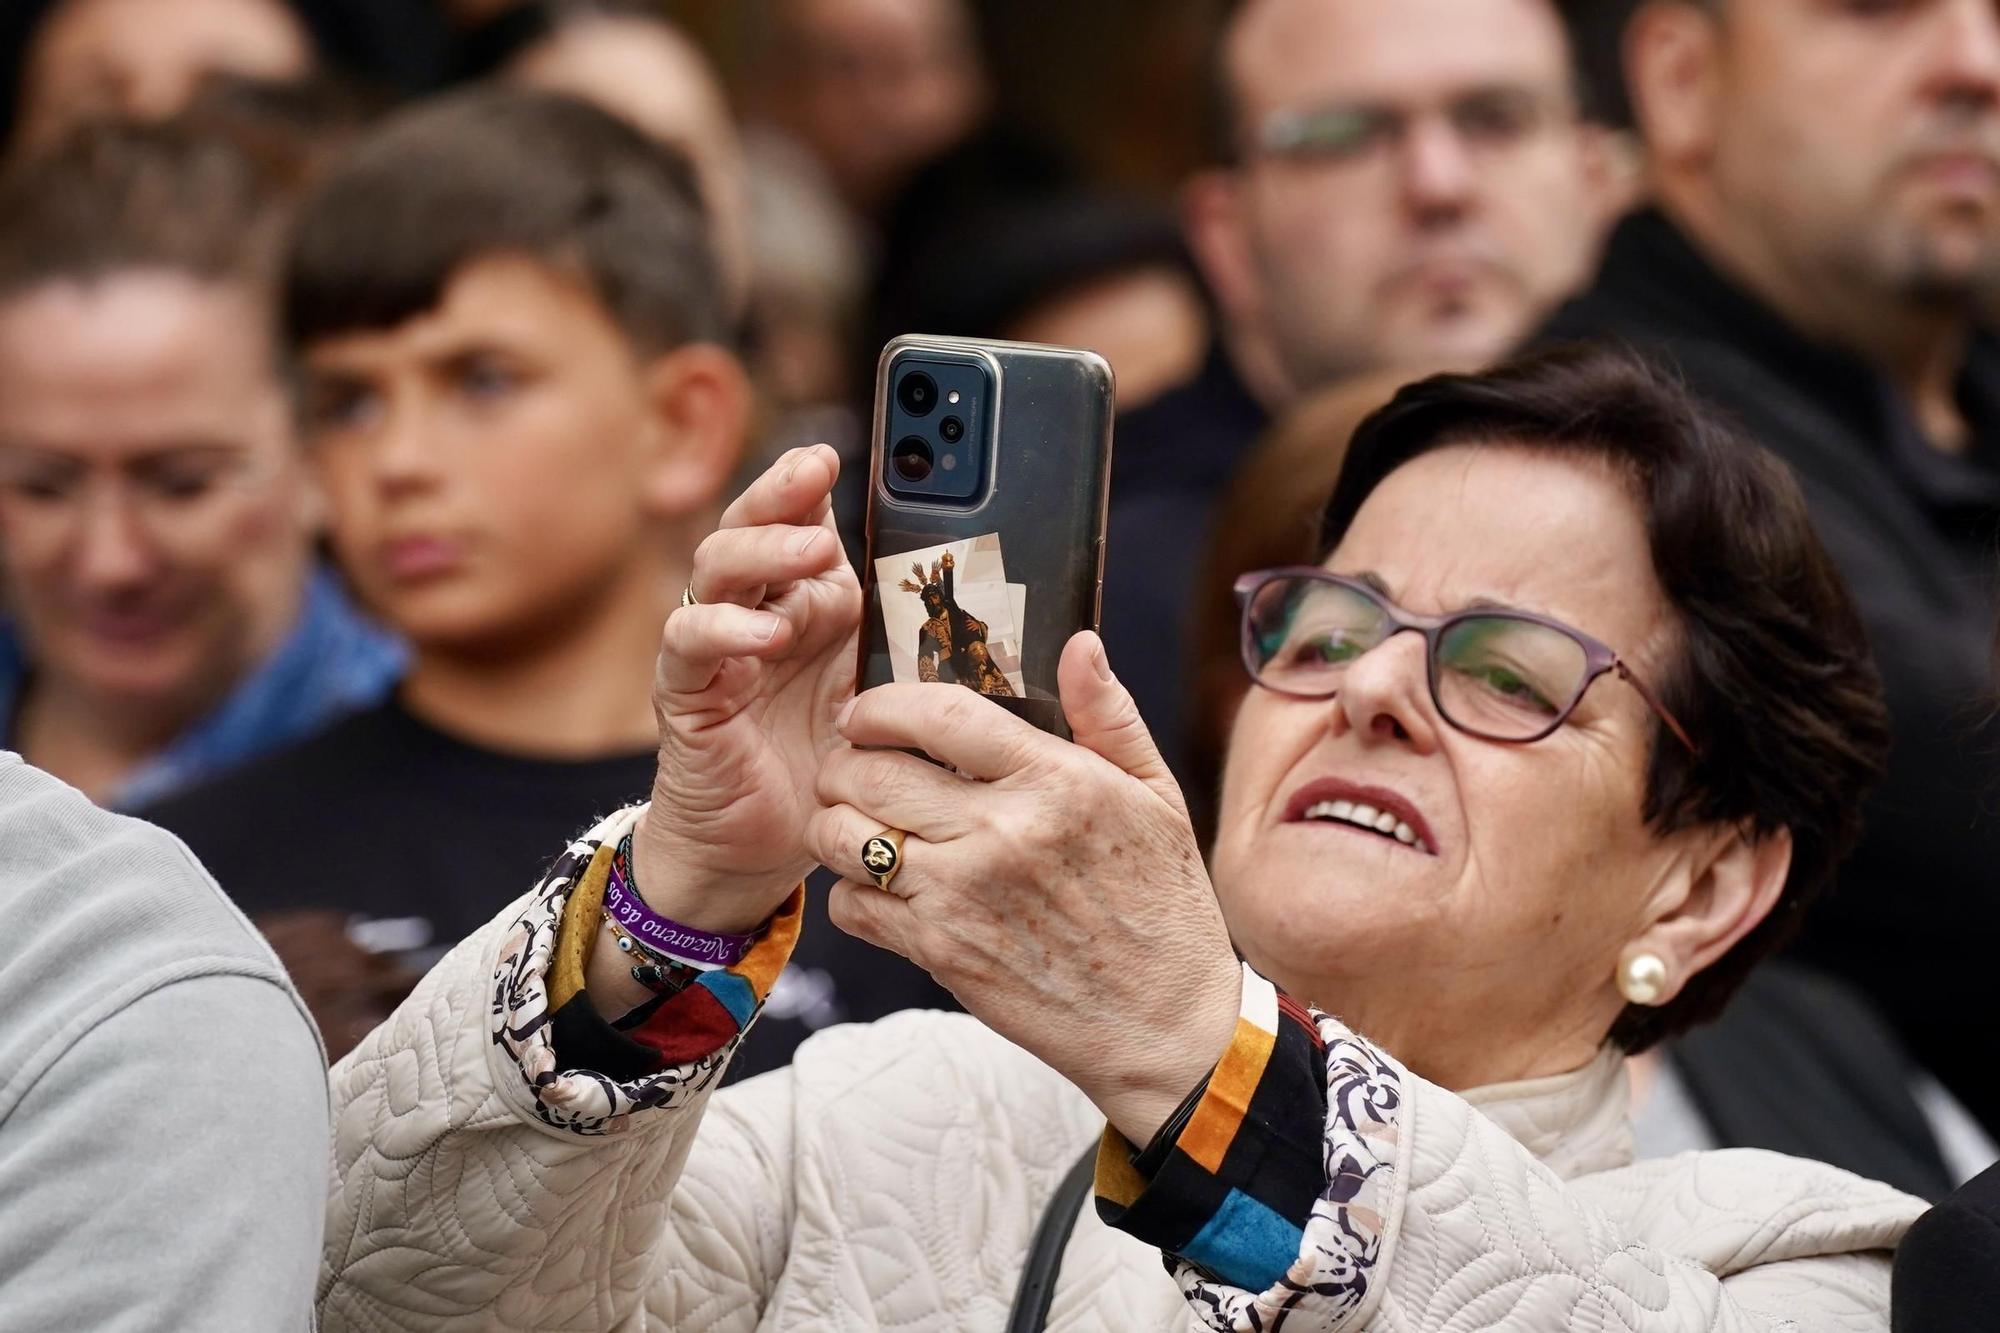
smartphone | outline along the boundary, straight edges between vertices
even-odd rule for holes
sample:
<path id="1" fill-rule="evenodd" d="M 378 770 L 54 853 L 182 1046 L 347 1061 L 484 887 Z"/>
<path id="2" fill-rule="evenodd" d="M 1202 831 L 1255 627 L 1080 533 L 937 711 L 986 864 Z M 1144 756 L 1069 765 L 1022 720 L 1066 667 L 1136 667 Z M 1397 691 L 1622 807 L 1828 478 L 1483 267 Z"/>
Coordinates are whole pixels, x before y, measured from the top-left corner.
<path id="1" fill-rule="evenodd" d="M 890 682 L 918 682 L 973 689 L 1045 731 L 1070 738 L 1057 690 L 1057 666 L 1069 637 L 1098 625 L 1112 441 L 1113 374 L 1103 356 L 1081 349 L 971 339 L 907 336 L 888 343 L 878 365 L 862 574 L 865 602 L 858 680 L 862 689 Z"/>

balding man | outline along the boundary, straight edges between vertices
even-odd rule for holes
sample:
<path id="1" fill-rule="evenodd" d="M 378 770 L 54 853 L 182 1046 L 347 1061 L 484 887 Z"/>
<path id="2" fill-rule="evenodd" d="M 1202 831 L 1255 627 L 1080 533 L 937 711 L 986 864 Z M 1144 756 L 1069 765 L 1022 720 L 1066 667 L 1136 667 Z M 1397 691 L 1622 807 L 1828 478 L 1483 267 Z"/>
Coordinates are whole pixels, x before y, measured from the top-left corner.
<path id="1" fill-rule="evenodd" d="M 1990 946 L 2000 935 L 2000 814 L 2000 739 L 1990 707 L 2000 524 L 2000 351 L 1975 314 L 2000 294 L 2000 17 L 1990 0 L 1908 0 L 1895 4 L 1829 4 L 1822 0 L 1657 0 L 1642 7 L 1627 37 L 1629 87 L 1660 204 L 1620 225 L 1590 293 L 1556 319 L 1550 337 L 1607 334 L 1659 351 L 1795 467 L 1827 544 L 1853 588 L 1884 676 L 1895 734 L 1889 772 L 1856 855 L 1807 925 L 1806 953 L 1871 993 L 1914 1051 L 1990 1129 L 2000 1127 L 2000 1073 L 1994 1068 Z"/>
<path id="2" fill-rule="evenodd" d="M 812 150 L 849 206 L 865 218 L 880 211 L 917 166 L 970 134 L 987 111 L 989 91 L 967 0 L 766 0 L 762 13 L 766 31 L 755 70 L 753 97 L 756 112 Z"/>
<path id="3" fill-rule="evenodd" d="M 316 62 L 311 36 L 284 0 L 177 0 L 165 7 L 156 0 L 57 0 L 34 30 L 26 51 L 18 113 L 18 143 L 31 149 L 48 143 L 79 121 L 121 116 L 164 118 L 186 107 L 210 78 L 222 75 L 275 82 L 303 78 Z"/>
<path id="4" fill-rule="evenodd" d="M 733 305 L 740 309 L 751 281 L 749 194 L 742 151 L 724 87 L 708 58 L 680 29 L 658 14 L 585 9 L 553 13 L 549 32 L 514 56 L 502 72 L 521 85 L 582 97 L 621 117 L 680 152 L 692 166 L 713 225 L 714 246 Z"/>
<path id="5" fill-rule="evenodd" d="M 1197 379 L 1120 422 L 1104 606 L 1109 652 L 1180 770 L 1182 672 L 1193 567 L 1207 536 L 1209 508 L 1268 421 L 1306 392 L 1354 375 L 1393 367 L 1477 366 L 1512 346 L 1589 276 L 1608 211 L 1600 137 L 1580 119 L 1571 52 L 1561 15 L 1548 0 L 1254 0 L 1238 8 L 1222 40 L 1216 93 L 1224 164 L 1192 181 L 1186 195 L 1188 237 L 1221 313 L 1221 336 Z"/>

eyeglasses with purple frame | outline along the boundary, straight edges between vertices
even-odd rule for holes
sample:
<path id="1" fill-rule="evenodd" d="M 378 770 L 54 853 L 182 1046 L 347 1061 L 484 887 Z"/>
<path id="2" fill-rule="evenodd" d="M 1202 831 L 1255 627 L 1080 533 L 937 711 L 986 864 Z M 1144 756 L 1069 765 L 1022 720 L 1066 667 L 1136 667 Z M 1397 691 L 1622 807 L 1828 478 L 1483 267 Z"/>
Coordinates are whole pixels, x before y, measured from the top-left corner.
<path id="1" fill-rule="evenodd" d="M 1425 639 L 1427 684 L 1440 716 L 1458 730 L 1482 739 L 1509 744 L 1530 744 L 1549 737 L 1567 721 L 1592 684 L 1604 674 L 1614 673 L 1628 684 L 1690 753 L 1700 753 L 1688 732 L 1614 650 L 1597 639 L 1558 620 L 1530 612 L 1503 608 L 1473 608 L 1434 617 L 1406 612 L 1365 581 L 1331 573 L 1316 566 L 1271 568 L 1243 574 L 1233 588 L 1240 605 L 1240 651 L 1243 664 L 1254 684 L 1286 697 L 1313 699 L 1334 697 L 1338 688 L 1309 692 L 1282 688 L 1266 682 L 1251 616 L 1258 595 L 1273 583 L 1289 580 L 1313 582 L 1337 587 L 1364 598 L 1380 610 L 1390 627 L 1378 645 L 1405 631 L 1419 632 Z M 1544 729 L 1526 737 L 1500 736 L 1466 725 L 1454 717 L 1439 695 L 1439 642 L 1455 626 L 1474 620 L 1511 620 L 1539 626 L 1562 634 L 1583 649 L 1585 669 L 1574 692 Z"/>

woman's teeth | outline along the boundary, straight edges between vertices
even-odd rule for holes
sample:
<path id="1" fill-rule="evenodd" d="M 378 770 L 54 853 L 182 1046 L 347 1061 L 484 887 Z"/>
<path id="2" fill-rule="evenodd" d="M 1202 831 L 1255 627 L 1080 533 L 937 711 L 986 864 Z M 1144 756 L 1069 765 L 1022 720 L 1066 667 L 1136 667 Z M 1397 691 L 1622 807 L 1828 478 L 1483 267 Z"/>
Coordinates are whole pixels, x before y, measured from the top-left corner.
<path id="1" fill-rule="evenodd" d="M 1331 820 L 1346 823 L 1395 838 L 1398 842 L 1428 851 L 1412 827 L 1392 813 L 1378 810 L 1367 804 L 1338 800 L 1317 803 L 1305 811 L 1304 818 L 1311 820 Z"/>

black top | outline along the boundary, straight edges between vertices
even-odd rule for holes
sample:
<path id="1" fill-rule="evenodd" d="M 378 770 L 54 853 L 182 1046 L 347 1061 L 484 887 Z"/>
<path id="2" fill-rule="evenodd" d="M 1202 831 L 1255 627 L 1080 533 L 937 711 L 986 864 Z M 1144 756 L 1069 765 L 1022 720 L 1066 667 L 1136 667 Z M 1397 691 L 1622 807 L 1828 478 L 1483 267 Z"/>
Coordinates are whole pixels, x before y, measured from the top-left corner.
<path id="1" fill-rule="evenodd" d="M 1990 1333 L 2000 1319 L 2000 1165 L 1996 1165 L 1957 1190 L 1920 1219 L 1896 1248 L 1892 1289 L 1892 1317 L 1894 1333 Z"/>
<path id="2" fill-rule="evenodd" d="M 2000 817 L 2000 730 L 1992 711 L 1996 573 L 2000 575 L 2000 348 L 1984 334 L 1972 341 L 1958 397 L 1972 430 L 1972 447 L 1957 457 L 1933 450 L 1896 390 L 1867 364 L 1838 349 L 1809 341 L 1714 269 L 1663 215 L 1646 210 L 1618 226 L 1592 289 L 1558 313 L 1540 340 L 1610 335 L 1670 360 L 1697 391 L 1733 413 L 1757 439 L 1793 465 L 1822 537 L 1850 585 L 1873 640 L 1890 707 L 1894 742 L 1886 782 L 1870 808 L 1863 842 L 1834 889 L 1809 917 L 1800 952 L 1861 988 L 1887 1013 L 1916 1057 L 1941 1077 L 1990 1130 L 2000 1130 L 2000 1071 L 1992 1060 L 1994 1020 L 1988 975 L 1992 940 L 2000 939 Z"/>
<path id="3" fill-rule="evenodd" d="M 348 914 L 363 945 L 425 967 L 536 882 L 572 838 L 598 818 L 648 797 L 657 759 L 651 750 L 577 762 L 519 757 L 476 746 L 435 729 L 392 700 L 234 772 L 176 795 L 141 813 L 184 839 L 229 895 L 252 917 L 299 909 L 334 909 Z"/>
<path id="4" fill-rule="evenodd" d="M 1914 1089 L 1917 1072 L 1907 1052 L 1879 1015 L 1844 983 L 1814 970 L 1782 959 L 1758 966 L 1718 1019 L 1678 1038 L 1664 1049 L 1718 1147 L 1764 1149 L 1825 1162 L 1930 1200 L 1950 1192 L 1953 1177 Z"/>
<path id="5" fill-rule="evenodd" d="M 1101 618 L 1106 648 L 1114 670 L 1133 695 L 1166 760 L 1185 785 L 1191 777 L 1186 765 L 1187 680 L 1196 584 L 1209 543 L 1213 511 L 1241 463 L 1253 450 L 1269 421 L 1265 410 L 1249 393 L 1218 346 L 1194 379 L 1118 419 L 1115 430 Z"/>
<path id="6" fill-rule="evenodd" d="M 648 798 L 657 758 L 651 750 L 582 761 L 535 759 L 484 749 L 435 729 L 393 701 L 340 722 L 316 737 L 153 806 L 143 816 L 181 836 L 245 913 L 268 922 L 280 913 L 327 908 L 348 916 L 350 938 L 419 972 L 539 880 L 571 840 L 606 814 Z M 871 1020 L 907 1007 L 955 1007 L 950 996 L 916 966 L 837 931 L 826 917 L 824 885 L 814 886 L 798 948 L 730 1071 L 731 1080 L 788 1063 L 798 1042 L 830 1022 Z M 325 1029 L 344 1001 L 306 987 Z M 285 958 L 295 974 L 316 960 Z"/>

